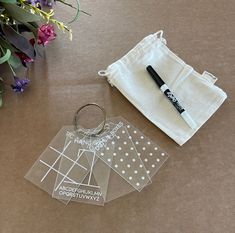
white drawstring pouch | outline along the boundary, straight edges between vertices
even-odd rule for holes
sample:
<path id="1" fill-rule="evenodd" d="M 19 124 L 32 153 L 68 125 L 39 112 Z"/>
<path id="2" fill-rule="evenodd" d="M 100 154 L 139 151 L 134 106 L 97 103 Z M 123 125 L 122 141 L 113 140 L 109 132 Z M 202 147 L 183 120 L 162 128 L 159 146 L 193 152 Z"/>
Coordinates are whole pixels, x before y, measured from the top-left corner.
<path id="1" fill-rule="evenodd" d="M 106 76 L 110 84 L 118 89 L 142 114 L 180 145 L 182 145 L 193 136 L 196 132 L 215 112 L 221 105 L 227 97 L 225 92 L 215 85 L 217 78 L 213 75 L 206 71 L 201 75 L 170 50 L 166 45 L 166 41 L 163 37 L 163 31 L 158 31 L 157 33 L 149 35 L 139 42 L 136 46 L 120 59 L 108 66 L 106 70 L 102 70 L 97 73 L 101 76 Z M 151 65 L 168 86 L 171 91 L 193 119 L 197 126 L 195 129 L 190 128 L 168 99 L 160 90 L 146 70 L 147 65 Z"/>

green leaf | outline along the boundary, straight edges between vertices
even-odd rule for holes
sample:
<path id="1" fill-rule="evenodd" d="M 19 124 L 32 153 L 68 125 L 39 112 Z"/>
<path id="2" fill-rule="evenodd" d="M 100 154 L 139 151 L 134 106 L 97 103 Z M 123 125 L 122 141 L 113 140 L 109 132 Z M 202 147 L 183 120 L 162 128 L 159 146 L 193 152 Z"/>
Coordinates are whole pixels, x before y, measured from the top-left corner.
<path id="1" fill-rule="evenodd" d="M 13 68 L 15 69 L 19 68 L 22 64 L 20 59 L 18 57 L 11 55 L 10 59 L 8 61 Z"/>
<path id="2" fill-rule="evenodd" d="M 11 51 L 8 49 L 7 49 L 5 54 L 1 57 L 0 58 L 0 64 L 2 64 L 10 59 L 11 55 Z"/>
<path id="3" fill-rule="evenodd" d="M 16 2 L 16 0 L 0 0 L 0 2 L 4 3 L 8 3 L 15 4 Z"/>
<path id="4" fill-rule="evenodd" d="M 23 23 L 39 21 L 42 19 L 40 16 L 33 14 L 28 11 L 27 10 L 20 7 L 14 4 L 3 4 L 4 7 L 7 13 L 12 16 L 12 18 L 16 19 L 18 21 Z"/>
<path id="5" fill-rule="evenodd" d="M 8 25 L 2 25 L 2 28 L 6 38 L 8 39 L 10 43 L 16 47 L 18 49 L 27 55 L 28 57 L 33 58 L 35 57 L 35 53 L 34 48 L 26 38 L 20 34 L 16 32 L 13 28 Z"/>
<path id="6" fill-rule="evenodd" d="M 14 52 L 18 52 L 20 51 L 13 46 L 7 41 L 0 37 L 0 45 L 5 48 L 11 50 L 12 54 Z"/>
<path id="7" fill-rule="evenodd" d="M 24 22 L 24 25 L 29 29 L 30 29 L 33 34 L 34 34 L 35 38 L 37 38 L 38 34 L 38 28 L 37 24 L 36 27 L 34 26 L 35 24 Z"/>

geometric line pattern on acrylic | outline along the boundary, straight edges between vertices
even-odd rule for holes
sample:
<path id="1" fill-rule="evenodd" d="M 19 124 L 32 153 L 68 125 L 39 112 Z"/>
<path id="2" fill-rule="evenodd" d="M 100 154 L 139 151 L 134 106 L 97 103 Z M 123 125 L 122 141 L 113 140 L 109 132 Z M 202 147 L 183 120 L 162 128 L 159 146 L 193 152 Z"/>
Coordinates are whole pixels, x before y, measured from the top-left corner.
<path id="1" fill-rule="evenodd" d="M 50 165 L 44 161 L 40 159 L 39 161 L 43 164 L 49 168 L 43 177 L 42 176 L 41 182 L 45 181 L 44 180 L 52 170 L 56 172 L 64 178 L 60 181 L 60 182 L 55 189 L 55 192 L 63 182 L 65 183 L 69 183 L 82 186 L 91 187 L 100 188 L 100 186 L 90 184 L 95 158 L 95 153 L 93 153 L 93 155 L 91 167 L 89 173 L 88 183 L 87 184 L 83 183 L 79 183 L 75 181 L 68 176 L 70 171 L 72 170 L 75 165 L 76 165 L 87 171 L 88 169 L 80 164 L 78 162 L 79 159 L 85 151 L 89 151 L 90 152 L 89 150 L 81 149 L 78 150 L 77 159 L 75 160 L 72 159 L 67 156 L 66 156 L 65 152 L 68 147 L 70 146 L 71 142 L 70 140 L 61 152 L 58 150 L 51 146 L 49 146 L 50 149 L 54 151 L 58 154 L 58 156 L 51 166 Z M 65 158 L 72 162 L 72 164 L 70 168 L 68 170 L 66 174 L 63 173 L 58 170 L 54 167 L 60 158 Z"/>

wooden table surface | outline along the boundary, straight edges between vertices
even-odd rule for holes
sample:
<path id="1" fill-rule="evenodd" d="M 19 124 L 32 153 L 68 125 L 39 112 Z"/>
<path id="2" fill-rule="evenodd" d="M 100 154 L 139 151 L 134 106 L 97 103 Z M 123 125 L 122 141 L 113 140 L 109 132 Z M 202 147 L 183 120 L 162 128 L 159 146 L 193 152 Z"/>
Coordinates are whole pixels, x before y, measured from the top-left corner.
<path id="1" fill-rule="evenodd" d="M 91 17 L 82 14 L 79 21 L 72 24 L 74 40 L 70 42 L 66 35 L 59 34 L 57 39 L 47 47 L 44 59 L 39 59 L 30 69 L 31 84 L 29 89 L 22 95 L 15 95 L 9 88 L 4 96 L 4 106 L 0 112 L 0 233 L 7 233 L 125 233 L 235 233 L 235 151 L 234 146 L 235 126 L 235 78 L 235 32 L 234 28 L 235 16 L 235 0 L 166 0 L 100 0 L 98 1 L 81 1 L 82 9 L 91 13 Z M 153 183 L 139 193 L 135 192 L 113 201 L 102 207 L 87 204 L 71 203 L 67 207 L 24 179 L 25 174 L 61 127 L 72 123 L 73 115 L 76 109 L 87 102 L 96 102 L 104 106 L 110 116 L 122 115 L 169 152 L 170 158 L 154 179 Z M 117 89 L 111 87 L 106 80 L 98 77 L 97 72 L 121 57 L 144 37 L 159 30 L 163 29 L 170 48 L 183 59 L 201 73 L 206 69 L 220 78 L 217 83 L 228 95 L 228 99 L 207 123 L 183 147 L 179 146 L 145 118 L 125 99 Z M 55 8 L 58 19 L 69 20 L 74 11 L 57 3 Z"/>

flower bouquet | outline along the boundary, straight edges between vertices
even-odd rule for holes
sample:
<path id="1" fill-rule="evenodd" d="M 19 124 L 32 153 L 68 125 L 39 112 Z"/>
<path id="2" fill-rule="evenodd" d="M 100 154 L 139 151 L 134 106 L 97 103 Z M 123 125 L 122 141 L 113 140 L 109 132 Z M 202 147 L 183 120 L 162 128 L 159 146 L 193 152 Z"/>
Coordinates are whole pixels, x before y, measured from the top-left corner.
<path id="1" fill-rule="evenodd" d="M 0 66 L 4 63 L 8 65 L 12 73 L 12 82 L 6 82 L 2 76 L 0 70 L 0 108 L 2 104 L 2 95 L 8 83 L 14 92 L 22 93 L 29 84 L 29 78 L 27 74 L 25 78 L 17 77 L 15 70 L 21 66 L 28 69 L 30 63 L 34 62 L 35 58 L 40 55 L 39 48 L 40 46 L 45 47 L 48 43 L 56 38 L 56 34 L 54 29 L 54 25 L 64 32 L 68 32 L 70 40 L 72 40 L 72 32 L 70 28 L 63 23 L 54 18 L 54 11 L 51 6 L 55 3 L 53 0 L 0 0 Z M 56 0 L 56 1 L 76 9 L 76 13 L 75 17 L 71 22 L 75 21 L 78 18 L 79 12 L 87 13 L 79 9 L 79 1 L 76 8 L 63 0 Z"/>

